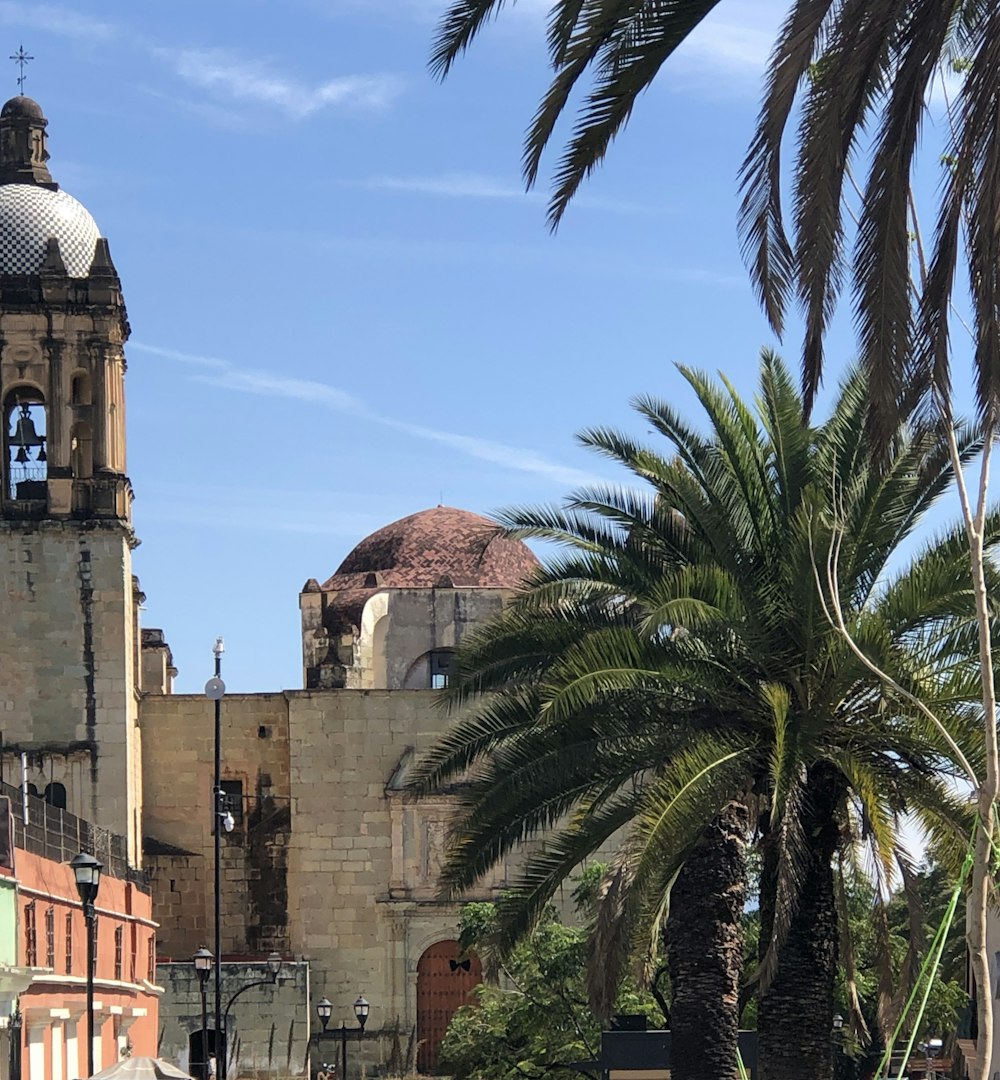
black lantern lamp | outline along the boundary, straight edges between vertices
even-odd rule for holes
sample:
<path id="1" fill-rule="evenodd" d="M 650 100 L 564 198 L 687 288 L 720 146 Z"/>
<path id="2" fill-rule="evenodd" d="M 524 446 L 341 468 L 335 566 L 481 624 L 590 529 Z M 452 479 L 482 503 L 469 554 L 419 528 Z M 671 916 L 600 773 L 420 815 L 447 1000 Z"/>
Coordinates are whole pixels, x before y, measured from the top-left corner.
<path id="1" fill-rule="evenodd" d="M 214 961 L 213 953 L 202 945 L 193 955 L 192 960 L 199 983 L 202 1018 L 202 1034 L 201 1038 L 202 1060 L 202 1074 L 203 1080 L 209 1080 L 210 1072 L 208 1037 L 207 983 L 213 969 Z"/>
<path id="2" fill-rule="evenodd" d="M 204 986 L 212 970 L 214 957 L 212 952 L 202 945 L 193 955 L 192 959 L 200 984 Z"/>
<path id="3" fill-rule="evenodd" d="M 363 1033 L 366 1024 L 370 1009 L 369 1003 L 363 996 L 359 996 L 354 1004 L 354 1011 L 360 1027 Z"/>
<path id="4" fill-rule="evenodd" d="M 324 997 L 317 1003 L 317 1013 L 322 1025 L 324 1033 L 328 1026 L 329 1021 L 332 1015 L 333 1006 L 329 999 Z"/>
<path id="5" fill-rule="evenodd" d="M 272 981 L 277 984 L 282 967 L 282 958 L 280 954 L 276 952 L 271 952 L 268 956 L 266 961 L 268 972 Z"/>
<path id="6" fill-rule="evenodd" d="M 95 926 L 97 918 L 95 904 L 98 893 L 103 864 L 91 854 L 81 852 L 71 860 L 70 865 L 73 871 L 85 919 L 87 932 L 87 965 L 86 988 L 87 1032 L 87 1052 L 88 1078 L 94 1074 L 94 987 L 95 965 Z"/>
<path id="7" fill-rule="evenodd" d="M 845 1023 L 844 1017 L 838 1013 L 832 1017 L 832 1025 L 834 1032 L 840 1033 L 843 1030 Z"/>
<path id="8" fill-rule="evenodd" d="M 92 855 L 85 853 L 80 853 L 71 860 L 70 866 L 73 870 L 79 895 L 86 914 L 88 909 L 92 910 L 97 897 L 103 865 Z"/>

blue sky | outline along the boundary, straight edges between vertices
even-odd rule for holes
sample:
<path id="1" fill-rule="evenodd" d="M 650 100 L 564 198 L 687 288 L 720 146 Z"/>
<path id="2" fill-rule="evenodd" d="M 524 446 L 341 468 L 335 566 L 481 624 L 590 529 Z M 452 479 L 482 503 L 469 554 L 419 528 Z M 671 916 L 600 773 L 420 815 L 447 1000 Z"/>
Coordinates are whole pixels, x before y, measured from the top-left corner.
<path id="1" fill-rule="evenodd" d="M 724 5 L 647 95 L 604 169 L 587 185 L 555 238 L 545 230 L 545 193 L 524 195 L 519 180 L 520 137 L 546 84 L 543 0 L 519 0 L 440 85 L 425 66 L 442 0 L 192 0 L 48 4 L 0 1 L 4 42 L 34 54 L 26 86 L 48 115 L 53 176 L 93 212 L 122 276 L 133 334 L 128 351 L 129 471 L 137 493 L 135 567 L 147 596 L 144 625 L 164 628 L 180 669 L 179 690 L 197 691 L 210 673 L 213 637 L 226 636 L 225 676 L 231 691 L 274 690 L 301 686 L 298 592 L 308 578 L 326 579 L 358 539 L 389 521 L 440 502 L 486 513 L 499 506 L 552 500 L 589 477 L 614 477 L 610 468 L 574 445 L 573 432 L 596 422 L 635 426 L 626 402 L 637 391 L 688 400 L 674 363 L 724 370 L 742 390 L 752 390 L 760 346 L 773 343 L 751 294 L 736 246 L 736 174 L 756 112 L 761 71 L 783 4 L 780 0 Z M 833 345 L 831 379 L 848 355 L 848 336 Z"/>

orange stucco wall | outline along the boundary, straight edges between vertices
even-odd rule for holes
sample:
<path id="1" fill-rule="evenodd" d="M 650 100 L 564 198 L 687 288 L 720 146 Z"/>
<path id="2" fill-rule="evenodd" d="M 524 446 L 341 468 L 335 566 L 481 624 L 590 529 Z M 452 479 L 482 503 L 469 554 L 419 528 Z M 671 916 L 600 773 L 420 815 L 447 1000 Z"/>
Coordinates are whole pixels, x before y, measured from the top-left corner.
<path id="1" fill-rule="evenodd" d="M 35 970 L 31 985 L 20 995 L 23 1030 L 22 1076 L 27 1080 L 72 1080 L 86 1075 L 86 926 L 72 871 L 65 865 L 19 849 L 16 853 L 15 873 L 19 883 L 18 914 L 18 964 Z M 95 969 L 95 1035 L 100 1037 L 100 1053 L 95 1049 L 95 1071 L 114 1063 L 126 1052 L 136 1056 L 156 1056 L 159 994 L 155 985 L 155 926 L 151 917 L 151 897 L 133 884 L 103 876 L 97 900 L 97 955 Z"/>

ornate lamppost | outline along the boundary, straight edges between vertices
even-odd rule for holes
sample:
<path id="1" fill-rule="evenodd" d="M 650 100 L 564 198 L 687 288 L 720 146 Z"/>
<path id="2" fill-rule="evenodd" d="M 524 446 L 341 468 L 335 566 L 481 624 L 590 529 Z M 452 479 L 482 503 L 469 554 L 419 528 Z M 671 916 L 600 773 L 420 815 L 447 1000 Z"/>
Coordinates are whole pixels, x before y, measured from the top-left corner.
<path id="1" fill-rule="evenodd" d="M 87 1078 L 94 1075 L 94 995 L 96 900 L 103 866 L 93 855 L 81 852 L 71 860 L 70 866 L 73 870 L 86 924 L 87 969 L 86 984 L 87 1037 Z"/>
<path id="2" fill-rule="evenodd" d="M 221 706 L 226 687 L 221 677 L 221 660 L 224 650 L 223 637 L 218 637 L 213 647 L 214 663 L 214 675 L 205 685 L 205 695 L 214 704 L 214 759 L 212 792 L 214 852 L 214 1011 L 216 1051 L 218 1071 L 223 1080 L 226 1076 L 225 1054 L 222 1050 L 225 1044 L 225 1038 L 222 1033 L 222 987 L 221 964 L 222 952 L 221 929 L 221 837 L 223 813 L 223 795 L 221 787 Z"/>
<path id="3" fill-rule="evenodd" d="M 199 982 L 202 1019 L 201 1047 L 202 1051 L 202 1074 L 203 1080 L 209 1080 L 210 1073 L 209 1062 L 208 1031 L 207 1000 L 207 982 L 213 967 L 213 953 L 202 945 L 193 955 L 192 960 Z"/>
<path id="4" fill-rule="evenodd" d="M 359 1040 L 364 1038 L 364 1030 L 371 1006 L 363 996 L 359 996 L 354 1005 L 354 1011 L 359 1024 L 358 1033 Z M 341 1080 L 347 1080 L 347 1047 L 348 1031 L 346 1024 L 342 1022 L 341 1027 L 341 1063 L 342 1067 Z"/>

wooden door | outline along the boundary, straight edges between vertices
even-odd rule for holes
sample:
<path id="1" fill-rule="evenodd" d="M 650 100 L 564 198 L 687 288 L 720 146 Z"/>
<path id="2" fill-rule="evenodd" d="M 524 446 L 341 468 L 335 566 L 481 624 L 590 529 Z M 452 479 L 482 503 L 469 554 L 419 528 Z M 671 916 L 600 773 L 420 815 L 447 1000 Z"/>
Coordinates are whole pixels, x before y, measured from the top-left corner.
<path id="1" fill-rule="evenodd" d="M 418 962 L 417 985 L 417 1010 L 418 1072 L 433 1073 L 437 1068 L 440 1045 L 452 1017 L 459 1007 L 470 1002 L 469 992 L 482 981 L 481 963 L 477 956 L 461 956 L 458 942 L 453 940 L 436 942 L 425 951 Z"/>

